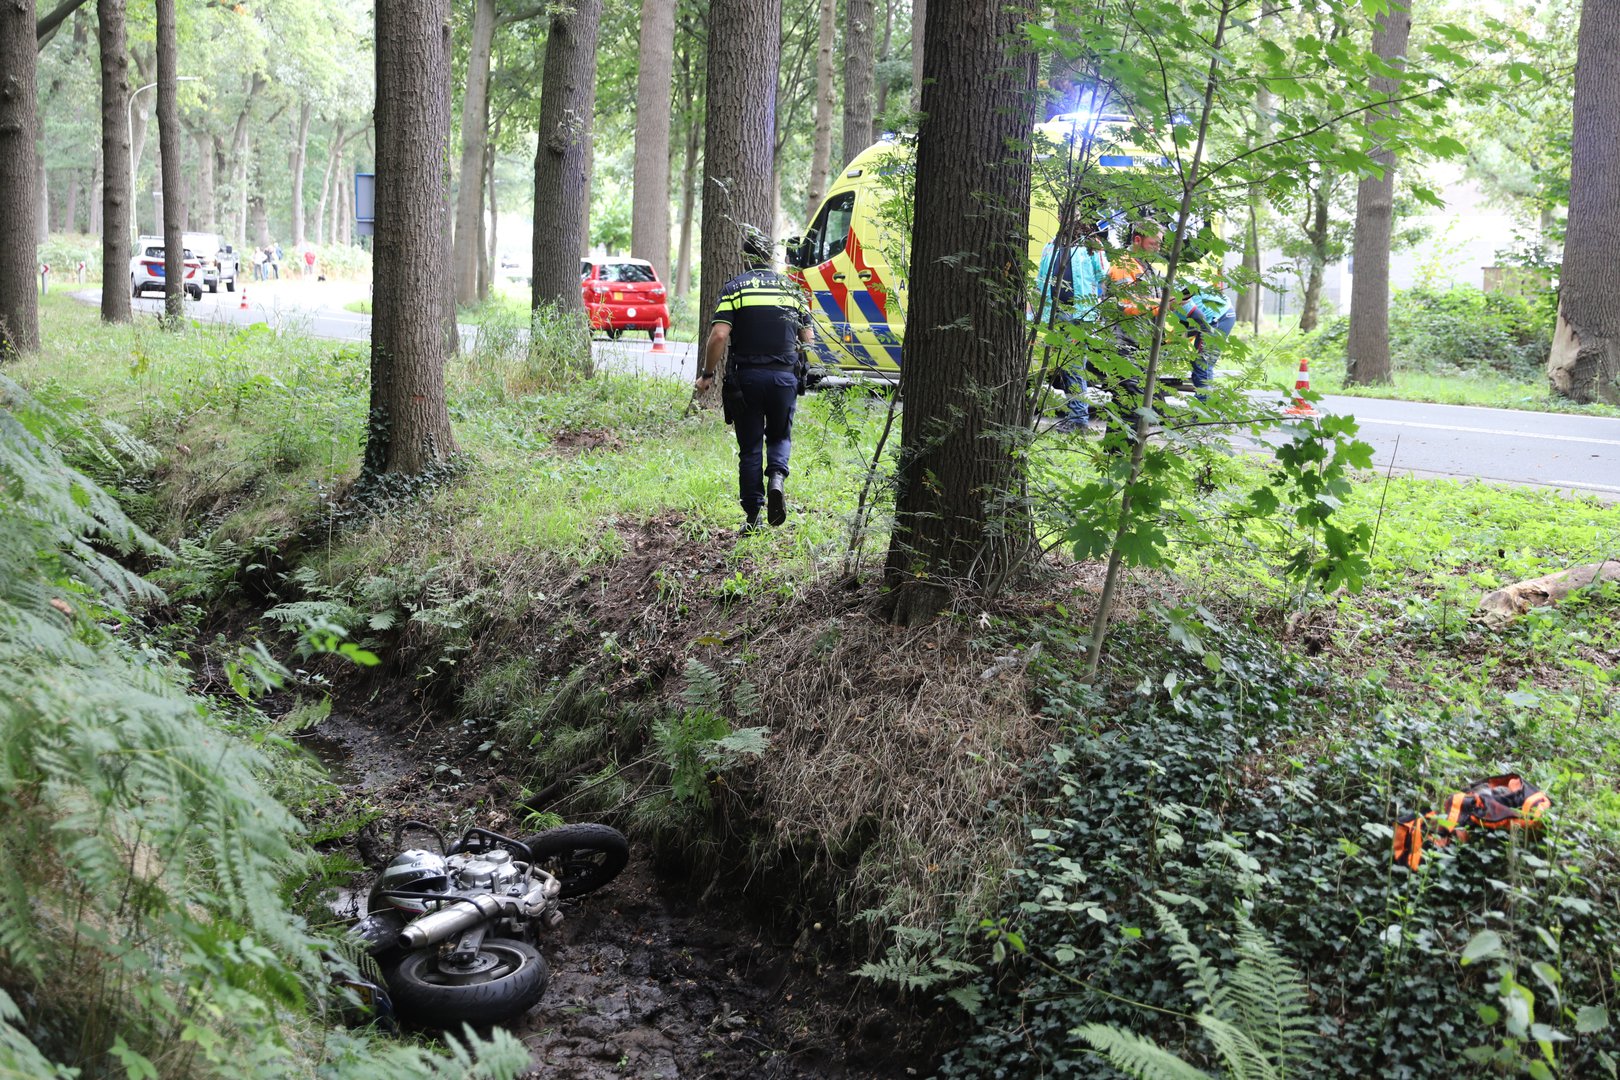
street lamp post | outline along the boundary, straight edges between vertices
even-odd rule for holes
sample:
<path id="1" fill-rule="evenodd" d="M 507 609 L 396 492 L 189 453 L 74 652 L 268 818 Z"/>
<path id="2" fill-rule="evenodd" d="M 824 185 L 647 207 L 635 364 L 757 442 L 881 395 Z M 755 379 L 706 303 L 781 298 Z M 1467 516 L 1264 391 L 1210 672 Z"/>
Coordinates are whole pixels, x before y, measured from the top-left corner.
<path id="1" fill-rule="evenodd" d="M 132 240 L 138 237 L 138 202 L 135 191 L 136 171 L 136 160 L 133 140 L 131 137 L 129 153 L 130 216 Z M 154 87 L 158 84 L 154 82 L 140 87 L 130 94 L 126 106 L 126 131 L 132 131 L 132 112 L 134 101 L 139 94 Z M 201 77 L 193 76 L 177 76 L 177 81 L 201 81 Z"/>

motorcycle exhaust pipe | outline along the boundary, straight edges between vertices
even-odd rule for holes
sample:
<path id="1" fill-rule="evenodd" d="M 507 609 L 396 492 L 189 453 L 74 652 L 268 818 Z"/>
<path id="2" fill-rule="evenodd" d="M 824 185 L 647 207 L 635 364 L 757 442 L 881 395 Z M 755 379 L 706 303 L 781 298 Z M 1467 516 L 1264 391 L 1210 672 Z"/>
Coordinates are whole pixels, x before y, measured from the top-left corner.
<path id="1" fill-rule="evenodd" d="M 473 896 L 459 898 L 446 907 L 418 918 L 406 926 L 398 937 L 399 947 L 409 950 L 438 943 L 467 930 L 486 920 L 495 918 L 502 914 L 502 904 L 490 894 L 478 894 Z"/>

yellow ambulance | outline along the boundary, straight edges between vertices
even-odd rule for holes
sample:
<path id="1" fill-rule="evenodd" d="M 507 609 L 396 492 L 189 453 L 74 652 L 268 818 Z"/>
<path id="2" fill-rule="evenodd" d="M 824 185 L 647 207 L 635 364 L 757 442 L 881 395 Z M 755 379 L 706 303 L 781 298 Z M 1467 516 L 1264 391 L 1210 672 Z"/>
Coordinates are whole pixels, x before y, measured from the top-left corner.
<path id="1" fill-rule="evenodd" d="M 910 241 L 903 215 L 893 212 L 895 200 L 908 198 L 914 146 L 888 138 L 861 152 L 832 183 L 804 237 L 787 240 L 788 270 L 806 286 L 816 330 L 815 352 L 820 363 L 849 372 L 890 379 L 898 377 L 904 328 L 907 286 L 903 267 L 892 264 L 906 258 Z M 1036 158 L 1075 157 L 1084 145 L 1095 171 L 1089 187 L 1106 190 L 1099 177 L 1109 172 L 1168 171 L 1169 159 L 1131 143 L 1129 117 L 1070 115 L 1036 127 Z M 1043 250 L 1057 233 L 1060 178 L 1038 168 L 1031 207 L 1029 250 L 1032 264 L 1038 264 Z M 1117 208 L 1108 213 L 1118 226 L 1120 244 L 1129 211 Z M 1074 148 L 1072 155 L 1063 155 L 1063 146 Z"/>

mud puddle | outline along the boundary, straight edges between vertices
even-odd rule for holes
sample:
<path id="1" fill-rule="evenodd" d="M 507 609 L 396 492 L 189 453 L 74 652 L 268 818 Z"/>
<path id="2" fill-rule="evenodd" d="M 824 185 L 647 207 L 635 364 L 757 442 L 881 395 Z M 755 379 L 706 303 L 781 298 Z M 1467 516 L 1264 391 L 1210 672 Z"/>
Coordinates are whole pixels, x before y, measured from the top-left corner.
<path id="1" fill-rule="evenodd" d="M 863 1002 L 846 963 L 821 966 L 799 950 L 814 946 L 814 930 L 784 942 L 758 926 L 732 903 L 696 903 L 705 884 L 661 879 L 645 854 L 633 848 L 629 866 L 613 884 L 569 903 L 565 921 L 538 941 L 553 975 L 537 1008 L 507 1025 L 531 1050 L 533 1080 L 756 1078 L 775 1080 L 875 1080 L 929 1074 L 925 1063 L 897 1056 L 898 1027 L 885 1008 Z M 476 806 L 476 823 L 505 832 L 520 828 L 510 815 L 519 788 L 495 763 L 455 748 L 471 744 L 457 725 L 420 724 L 402 731 L 360 715 L 336 712 L 300 741 L 322 760 L 345 793 L 327 813 L 340 815 L 362 806 L 384 816 L 336 845 L 348 849 L 374 871 L 390 856 L 393 823 L 411 817 L 448 825 L 467 821 Z M 367 872 L 340 889 L 333 909 L 345 919 L 356 918 L 371 876 Z"/>

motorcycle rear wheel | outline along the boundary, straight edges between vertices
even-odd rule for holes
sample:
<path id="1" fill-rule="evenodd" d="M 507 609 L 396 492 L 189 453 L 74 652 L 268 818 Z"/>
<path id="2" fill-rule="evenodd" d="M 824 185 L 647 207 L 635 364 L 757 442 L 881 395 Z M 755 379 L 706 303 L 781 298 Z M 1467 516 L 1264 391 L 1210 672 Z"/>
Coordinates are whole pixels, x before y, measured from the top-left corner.
<path id="1" fill-rule="evenodd" d="M 537 866 L 554 874 L 561 882 L 561 898 L 569 898 L 589 893 L 611 882 L 627 865 L 629 854 L 628 840 L 619 831 L 609 826 L 592 823 L 583 823 L 557 827 L 522 839 L 533 855 Z"/>
<path id="2" fill-rule="evenodd" d="M 400 1016 L 438 1027 L 452 1027 L 462 1023 L 485 1024 L 501 1022 L 524 1013 L 539 1001 L 549 980 L 549 967 L 535 947 L 515 939 L 487 938 L 478 949 L 482 969 L 468 974 L 442 968 L 437 948 L 423 948 L 408 953 L 384 973 L 395 1010 Z"/>

